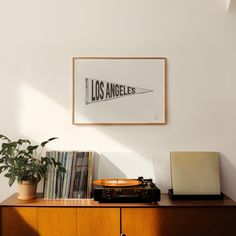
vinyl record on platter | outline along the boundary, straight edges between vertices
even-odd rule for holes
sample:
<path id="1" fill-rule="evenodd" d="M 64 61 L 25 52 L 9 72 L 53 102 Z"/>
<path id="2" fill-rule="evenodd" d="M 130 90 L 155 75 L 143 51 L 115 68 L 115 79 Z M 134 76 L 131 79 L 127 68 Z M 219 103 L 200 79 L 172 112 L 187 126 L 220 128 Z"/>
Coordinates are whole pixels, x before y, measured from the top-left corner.
<path id="1" fill-rule="evenodd" d="M 137 186 L 142 184 L 142 182 L 138 180 L 130 179 L 118 179 L 112 178 L 110 179 L 101 179 L 93 181 L 93 184 L 96 185 L 110 187 L 124 187 Z"/>

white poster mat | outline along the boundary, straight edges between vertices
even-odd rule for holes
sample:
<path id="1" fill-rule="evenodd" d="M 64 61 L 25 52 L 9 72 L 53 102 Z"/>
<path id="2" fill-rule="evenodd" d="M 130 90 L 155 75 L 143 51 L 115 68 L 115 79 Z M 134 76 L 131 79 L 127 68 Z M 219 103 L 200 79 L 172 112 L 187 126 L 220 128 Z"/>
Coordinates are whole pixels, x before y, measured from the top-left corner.
<path id="1" fill-rule="evenodd" d="M 73 101 L 73 124 L 125 123 L 132 124 L 144 123 L 165 124 L 165 82 L 166 58 L 107 58 L 74 58 L 73 63 L 73 90 L 74 94 Z M 117 86 L 118 90 L 112 95 L 107 88 L 111 89 L 111 86 Z M 103 83 L 103 87 L 97 92 L 96 85 L 99 81 Z M 96 100 L 95 97 L 99 93 L 104 96 Z M 94 100 L 93 102 L 87 102 Z"/>

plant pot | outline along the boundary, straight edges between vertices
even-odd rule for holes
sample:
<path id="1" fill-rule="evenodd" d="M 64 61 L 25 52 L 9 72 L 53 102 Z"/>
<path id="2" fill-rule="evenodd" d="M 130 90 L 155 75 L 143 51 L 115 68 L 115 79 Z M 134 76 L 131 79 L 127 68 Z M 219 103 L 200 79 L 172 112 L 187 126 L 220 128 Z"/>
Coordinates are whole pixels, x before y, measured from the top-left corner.
<path id="1" fill-rule="evenodd" d="M 27 200 L 34 199 L 36 196 L 37 183 L 32 183 L 29 181 L 23 181 L 18 183 L 18 199 L 25 200 Z"/>

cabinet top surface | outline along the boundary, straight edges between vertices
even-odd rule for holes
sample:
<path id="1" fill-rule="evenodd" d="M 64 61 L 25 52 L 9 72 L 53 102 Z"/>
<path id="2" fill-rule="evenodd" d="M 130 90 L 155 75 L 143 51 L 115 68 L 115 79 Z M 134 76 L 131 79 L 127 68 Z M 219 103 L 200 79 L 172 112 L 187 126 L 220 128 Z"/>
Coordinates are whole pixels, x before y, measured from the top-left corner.
<path id="1" fill-rule="evenodd" d="M 8 206 L 17 207 L 219 207 L 236 206 L 236 202 L 232 200 L 225 196 L 224 200 L 193 200 L 195 201 L 187 200 L 171 200 L 167 194 L 161 194 L 161 201 L 154 203 L 100 203 L 91 199 L 51 199 L 53 200 L 44 199 L 39 196 L 38 198 L 31 200 L 20 200 L 17 198 L 17 194 L 13 194 L 13 195 L 6 199 L 0 205 L 2 207 L 10 207 Z"/>

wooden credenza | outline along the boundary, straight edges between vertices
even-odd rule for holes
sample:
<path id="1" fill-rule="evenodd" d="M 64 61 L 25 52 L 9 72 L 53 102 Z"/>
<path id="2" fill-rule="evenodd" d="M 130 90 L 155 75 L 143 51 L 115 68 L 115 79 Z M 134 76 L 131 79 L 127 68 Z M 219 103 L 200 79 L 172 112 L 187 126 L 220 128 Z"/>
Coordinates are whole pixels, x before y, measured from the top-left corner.
<path id="1" fill-rule="evenodd" d="M 121 235 L 130 236 L 226 236 L 236 236 L 236 203 L 226 197 L 221 201 L 173 201 L 169 199 L 168 195 L 162 193 L 161 201 L 156 204 L 122 204 L 124 203 L 115 204 L 99 203 L 89 199 L 83 200 L 47 200 L 39 198 L 29 201 L 18 200 L 15 194 L 1 203 L 1 236 L 117 236 Z"/>

